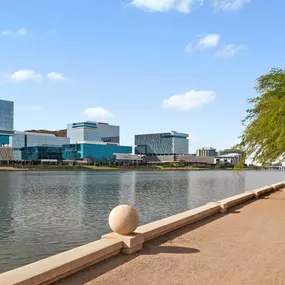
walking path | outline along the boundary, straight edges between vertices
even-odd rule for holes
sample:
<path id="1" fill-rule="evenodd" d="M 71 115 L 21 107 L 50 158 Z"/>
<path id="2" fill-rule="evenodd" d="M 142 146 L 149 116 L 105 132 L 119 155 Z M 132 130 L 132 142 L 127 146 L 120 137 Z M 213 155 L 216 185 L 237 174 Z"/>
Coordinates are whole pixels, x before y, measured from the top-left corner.
<path id="1" fill-rule="evenodd" d="M 151 284 L 176 285 L 199 285 L 223 285 L 256 285 L 280 285 L 285 284 L 285 188 L 279 192 L 274 193 L 267 197 L 230 209 L 227 214 L 219 214 L 165 235 L 150 242 L 144 244 L 144 251 L 129 256 L 121 254 L 91 267 L 55 283 L 53 285 L 101 285 L 105 284 L 128 285 L 146 285 Z"/>

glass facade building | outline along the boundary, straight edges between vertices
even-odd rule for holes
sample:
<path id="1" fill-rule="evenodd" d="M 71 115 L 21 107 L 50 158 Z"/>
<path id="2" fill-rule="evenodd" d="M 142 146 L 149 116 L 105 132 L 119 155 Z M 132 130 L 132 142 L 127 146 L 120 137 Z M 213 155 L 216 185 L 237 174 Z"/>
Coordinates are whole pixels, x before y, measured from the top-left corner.
<path id="1" fill-rule="evenodd" d="M 10 143 L 10 136 L 5 135 L 4 137 L 4 135 L 0 135 L 0 146 L 3 146 L 11 144 Z"/>
<path id="2" fill-rule="evenodd" d="M 41 160 L 45 159 L 58 160 L 62 160 L 62 147 L 56 146 L 34 146 L 32 147 L 26 147 L 21 149 L 22 156 L 22 160 Z"/>
<path id="3" fill-rule="evenodd" d="M 67 135 L 70 139 L 70 143 L 73 144 L 84 141 L 114 143 L 120 144 L 120 130 L 119 126 L 110 125 L 106 123 L 98 122 L 94 122 L 88 121 L 86 122 L 81 122 L 70 124 L 68 124 L 67 129 Z"/>
<path id="4" fill-rule="evenodd" d="M 170 132 L 135 135 L 135 153 L 143 155 L 170 155 L 189 154 L 189 145 L 188 134 L 180 133 L 173 131 Z"/>
<path id="5" fill-rule="evenodd" d="M 6 146 L 6 147 L 10 145 L 10 136 L 13 135 L 14 131 L 14 103 L 9 101 L 0 100 L 0 147 Z"/>
<path id="6" fill-rule="evenodd" d="M 14 103 L 9 101 L 0 100 L 0 132 L 3 131 L 13 132 L 14 128 Z"/>
<path id="7" fill-rule="evenodd" d="M 51 134 L 34 133 L 28 132 L 15 132 L 15 133 L 12 138 L 13 155 L 13 159 L 16 160 L 22 160 L 22 156 L 21 149 L 23 148 L 39 146 L 48 146 L 50 145 L 60 147 L 65 144 L 69 144 L 70 140 L 66 137 L 56 137 L 55 135 Z"/>
<path id="8" fill-rule="evenodd" d="M 218 155 L 217 151 L 216 150 L 216 149 L 209 147 L 202 147 L 204 148 L 197 149 L 196 154 L 197 156 L 204 157 L 214 157 Z"/>
<path id="9" fill-rule="evenodd" d="M 107 162 L 114 161 L 114 154 L 118 153 L 123 154 L 132 154 L 132 147 L 128 146 L 123 146 L 107 144 L 102 144 L 90 143 L 86 142 L 86 143 L 71 144 L 62 146 L 62 156 L 63 160 L 72 160 L 89 159 L 95 162 Z"/>

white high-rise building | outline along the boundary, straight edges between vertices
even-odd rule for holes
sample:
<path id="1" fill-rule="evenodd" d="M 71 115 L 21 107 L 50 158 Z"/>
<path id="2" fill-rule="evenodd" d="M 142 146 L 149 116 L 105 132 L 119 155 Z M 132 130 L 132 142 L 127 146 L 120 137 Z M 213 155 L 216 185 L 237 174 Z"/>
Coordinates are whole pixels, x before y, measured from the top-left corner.
<path id="1" fill-rule="evenodd" d="M 79 142 L 98 142 L 113 143 L 120 144 L 120 130 L 119 126 L 110 125 L 106 123 L 86 121 L 87 122 L 80 122 L 76 123 L 68 124 L 67 129 L 67 137 L 70 138 L 70 143 L 75 144 Z"/>

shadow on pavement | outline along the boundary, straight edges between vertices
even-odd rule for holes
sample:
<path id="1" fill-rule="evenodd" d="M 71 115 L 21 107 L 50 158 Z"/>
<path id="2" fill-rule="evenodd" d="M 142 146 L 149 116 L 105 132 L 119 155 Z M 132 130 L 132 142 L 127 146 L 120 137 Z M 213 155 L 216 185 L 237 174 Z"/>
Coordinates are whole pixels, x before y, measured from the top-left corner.
<path id="1" fill-rule="evenodd" d="M 158 246 L 160 247 L 154 246 L 156 247 L 152 247 L 146 248 L 142 251 L 141 252 L 142 255 L 152 255 L 164 253 L 167 254 L 190 254 L 199 253 L 200 251 L 200 250 L 195 248 L 191 248 L 176 246 Z"/>

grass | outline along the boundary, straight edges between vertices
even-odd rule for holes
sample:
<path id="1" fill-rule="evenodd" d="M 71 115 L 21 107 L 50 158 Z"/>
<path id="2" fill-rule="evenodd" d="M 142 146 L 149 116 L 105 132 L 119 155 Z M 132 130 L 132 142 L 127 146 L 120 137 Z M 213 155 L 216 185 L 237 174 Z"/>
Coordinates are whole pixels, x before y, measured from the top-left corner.
<path id="1" fill-rule="evenodd" d="M 95 171 L 93 170 L 101 171 L 120 170 L 120 168 L 107 166 L 87 166 L 81 165 L 83 166 L 78 165 L 74 166 L 67 166 L 69 165 L 63 166 L 49 166 L 37 165 L 29 166 L 31 165 L 26 165 L 26 166 L 22 168 L 12 167 L 0 167 L 0 171 Z"/>
<path id="2" fill-rule="evenodd" d="M 51 171 L 49 170 L 62 171 L 84 171 L 101 170 L 120 170 L 119 168 L 107 166 L 94 166 L 78 165 L 70 166 L 66 165 L 63 166 L 36 166 L 30 167 L 27 169 L 32 170 L 46 170 Z"/>
<path id="3" fill-rule="evenodd" d="M 0 171 L 118 171 L 122 170 L 127 171 L 134 171 L 132 170 L 141 171 L 191 171 L 214 170 L 234 170 L 231 168 L 219 168 L 208 166 L 210 167 L 199 167 L 194 165 L 192 166 L 184 166 L 160 165 L 138 166 L 108 166 L 78 165 L 70 166 L 66 165 L 60 166 L 53 165 L 49 166 L 38 165 L 30 166 L 32 165 L 27 165 L 21 168 L 13 167 L 4 166 L 6 167 L 0 167 Z M 251 168 L 245 168 L 241 170 L 251 170 Z"/>
<path id="4" fill-rule="evenodd" d="M 23 168 L 17 168 L 5 166 L 0 166 L 0 171 L 20 171 L 18 170 L 22 171 L 27 170 L 29 169 Z"/>
<path id="5" fill-rule="evenodd" d="M 164 170 L 172 170 L 170 171 L 179 170 L 208 170 L 212 168 L 208 167 L 210 168 L 200 168 L 188 166 L 181 166 L 177 167 L 169 166 L 164 166 L 158 165 L 154 167 L 156 168 L 163 171 Z"/>

